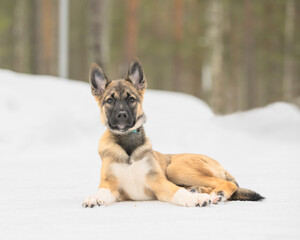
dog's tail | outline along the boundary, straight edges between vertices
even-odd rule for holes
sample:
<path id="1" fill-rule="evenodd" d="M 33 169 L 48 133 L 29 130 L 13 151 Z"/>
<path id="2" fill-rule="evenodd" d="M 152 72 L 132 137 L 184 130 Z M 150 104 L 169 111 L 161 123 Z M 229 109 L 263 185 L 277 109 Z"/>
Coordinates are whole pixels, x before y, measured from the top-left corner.
<path id="1" fill-rule="evenodd" d="M 227 200 L 232 201 L 237 201 L 235 200 L 244 201 L 260 201 L 266 198 L 257 193 L 251 190 L 246 189 L 242 188 L 238 188 L 236 192 Z"/>
<path id="2" fill-rule="evenodd" d="M 229 172 L 225 171 L 226 175 L 226 180 L 231 182 L 235 183 L 238 188 L 236 192 L 227 200 L 231 201 L 235 201 L 239 200 L 240 201 L 260 201 L 266 198 L 257 193 L 251 190 L 240 188 L 236 180 L 235 179 Z"/>

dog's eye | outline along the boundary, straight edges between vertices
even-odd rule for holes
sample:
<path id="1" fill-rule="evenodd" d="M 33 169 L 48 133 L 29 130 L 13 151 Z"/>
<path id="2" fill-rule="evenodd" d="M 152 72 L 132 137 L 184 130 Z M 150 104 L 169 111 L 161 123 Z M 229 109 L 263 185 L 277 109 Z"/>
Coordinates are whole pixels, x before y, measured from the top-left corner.
<path id="1" fill-rule="evenodd" d="M 113 103 L 113 99 L 112 98 L 109 98 L 105 101 L 109 104 L 112 104 Z"/>
<path id="2" fill-rule="evenodd" d="M 135 101 L 135 98 L 133 97 L 129 97 L 128 100 L 131 104 L 132 103 Z"/>

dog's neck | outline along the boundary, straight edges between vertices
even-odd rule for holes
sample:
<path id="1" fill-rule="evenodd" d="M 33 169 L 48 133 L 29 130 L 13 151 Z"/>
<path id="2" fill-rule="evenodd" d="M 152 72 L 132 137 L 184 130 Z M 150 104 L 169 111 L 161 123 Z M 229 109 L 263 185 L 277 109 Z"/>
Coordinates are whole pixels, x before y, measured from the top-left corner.
<path id="1" fill-rule="evenodd" d="M 135 149 L 144 144 L 146 139 L 145 132 L 143 126 L 142 126 L 137 129 L 128 133 L 124 134 L 118 134 L 112 133 L 113 137 L 114 136 L 116 143 L 120 145 L 126 152 L 129 155 L 127 156 L 131 156 L 131 155 Z"/>

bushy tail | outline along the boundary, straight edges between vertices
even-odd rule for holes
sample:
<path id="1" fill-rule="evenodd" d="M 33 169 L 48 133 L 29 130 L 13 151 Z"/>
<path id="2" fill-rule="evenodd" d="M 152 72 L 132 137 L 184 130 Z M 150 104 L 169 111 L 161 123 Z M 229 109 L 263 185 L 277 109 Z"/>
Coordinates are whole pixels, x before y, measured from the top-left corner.
<path id="1" fill-rule="evenodd" d="M 232 201 L 237 201 L 235 200 L 244 201 L 260 201 L 264 199 L 261 195 L 251 190 L 241 188 L 237 188 L 239 189 L 227 200 Z"/>

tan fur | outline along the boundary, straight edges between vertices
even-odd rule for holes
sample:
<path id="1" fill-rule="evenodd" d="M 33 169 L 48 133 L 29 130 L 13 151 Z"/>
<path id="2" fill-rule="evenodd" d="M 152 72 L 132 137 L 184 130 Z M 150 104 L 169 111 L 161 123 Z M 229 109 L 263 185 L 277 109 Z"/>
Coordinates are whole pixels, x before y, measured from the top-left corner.
<path id="1" fill-rule="evenodd" d="M 192 186 L 208 187 L 214 189 L 213 192 L 218 193 L 219 191 L 223 191 L 227 200 L 237 189 L 237 185 L 231 182 L 227 181 L 226 176 L 227 171 L 216 161 L 213 159 L 203 155 L 191 154 L 179 154 L 171 156 L 171 162 L 168 166 L 166 172 L 169 179 L 173 182 L 179 185 Z"/>
<path id="2" fill-rule="evenodd" d="M 146 180 L 146 185 L 142 187 L 145 193 L 145 198 L 140 200 L 146 200 L 157 199 L 161 201 L 171 202 L 172 198 L 182 185 L 187 187 L 192 186 L 198 186 L 198 192 L 207 193 L 223 191 L 227 200 L 236 191 L 237 187 L 235 184 L 226 180 L 226 175 L 229 175 L 218 162 L 204 155 L 190 154 L 180 154 L 170 155 L 152 151 L 153 156 L 150 156 L 148 174 L 145 176 Z M 111 170 L 112 163 L 123 164 L 127 161 L 128 156 L 124 150 L 119 145 L 115 143 L 109 130 L 107 130 L 101 138 L 99 142 L 98 150 L 102 160 L 101 177 L 101 183 L 99 188 L 106 188 L 110 189 L 112 193 L 119 201 L 130 200 L 137 200 L 130 197 L 124 188 L 119 188 L 120 183 L 117 176 L 114 176 Z M 148 139 L 142 147 L 152 150 L 151 142 Z M 132 157 L 134 158 L 134 154 L 138 155 L 141 149 L 136 149 Z"/>
<path id="3" fill-rule="evenodd" d="M 98 150 L 102 161 L 101 176 L 101 180 L 97 194 L 88 198 L 84 203 L 85 206 L 93 207 L 96 203 L 101 203 L 110 204 L 115 201 L 136 200 L 152 200 L 156 199 L 184 206 L 195 206 L 205 203 L 209 200 L 216 201 L 212 198 L 209 198 L 207 194 L 213 196 L 220 195 L 226 199 L 232 197 L 237 200 L 241 195 L 246 201 L 249 194 L 246 190 L 239 190 L 237 182 L 217 161 L 204 155 L 194 154 L 162 154 L 153 150 L 149 139 L 145 138 L 145 143 L 138 147 L 128 156 L 127 152 L 117 143 L 112 132 L 107 129 L 99 141 Z M 145 89 L 137 89 L 128 81 L 120 79 L 110 82 L 105 91 L 101 97 L 97 96 L 95 98 L 100 108 L 102 123 L 107 126 L 107 118 L 105 112 L 106 105 L 101 103 L 112 94 L 118 98 L 121 93 L 115 90 L 116 85 L 122 82 L 125 93 L 134 93 L 140 97 L 140 102 L 136 103 L 137 114 L 136 119 L 143 114 L 142 103 Z M 183 188 L 195 188 L 199 193 L 191 193 Z M 91 70 L 97 66 L 93 65 Z M 98 71 L 102 71 L 99 67 Z"/>
<path id="4" fill-rule="evenodd" d="M 101 177 L 101 183 L 99 188 L 109 188 L 118 200 L 119 199 L 124 198 L 128 199 L 133 200 L 124 189 L 120 189 L 118 187 L 118 180 L 112 173 L 111 169 L 111 165 L 115 163 L 120 164 L 126 163 L 128 156 L 124 150 L 119 146 L 113 142 L 113 139 L 110 132 L 107 130 L 101 138 L 99 142 L 98 150 L 102 160 Z M 143 189 L 146 189 L 145 194 L 148 197 L 143 200 L 155 199 L 157 198 L 162 201 L 171 201 L 172 195 L 180 188 L 167 180 L 164 172 L 160 166 L 159 161 L 163 167 L 167 167 L 166 162 L 161 158 L 157 161 L 154 154 L 150 156 L 149 165 L 148 175 L 145 177 L 147 185 L 145 185 Z M 152 147 L 148 139 L 144 145 L 143 144 L 143 149 L 147 148 L 151 150 Z M 108 156 L 104 156 L 103 153 L 107 151 L 112 155 Z M 132 158 L 134 158 L 134 154 L 137 154 L 142 150 L 138 149 L 133 154 Z M 120 197 L 120 190 L 124 196 Z M 157 155 L 160 153 L 156 153 Z"/>

